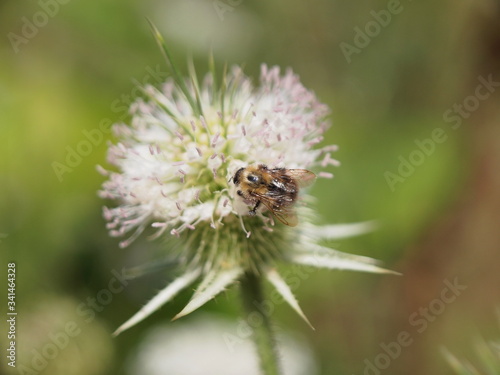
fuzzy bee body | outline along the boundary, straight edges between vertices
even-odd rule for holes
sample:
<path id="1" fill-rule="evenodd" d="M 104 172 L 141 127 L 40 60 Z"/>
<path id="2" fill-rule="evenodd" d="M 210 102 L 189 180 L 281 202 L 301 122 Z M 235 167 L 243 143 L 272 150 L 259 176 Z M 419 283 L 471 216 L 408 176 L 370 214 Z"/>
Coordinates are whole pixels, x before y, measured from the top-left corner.
<path id="1" fill-rule="evenodd" d="M 316 177 L 314 173 L 304 169 L 269 168 L 265 165 L 261 164 L 256 166 L 249 166 L 245 168 L 240 168 L 235 174 L 233 178 L 233 183 L 238 187 L 237 194 L 244 199 L 247 204 L 255 206 L 248 213 L 254 216 L 262 203 L 277 218 L 283 223 L 290 226 L 296 226 L 298 222 L 296 214 L 293 206 L 297 199 L 300 188 L 311 185 Z"/>

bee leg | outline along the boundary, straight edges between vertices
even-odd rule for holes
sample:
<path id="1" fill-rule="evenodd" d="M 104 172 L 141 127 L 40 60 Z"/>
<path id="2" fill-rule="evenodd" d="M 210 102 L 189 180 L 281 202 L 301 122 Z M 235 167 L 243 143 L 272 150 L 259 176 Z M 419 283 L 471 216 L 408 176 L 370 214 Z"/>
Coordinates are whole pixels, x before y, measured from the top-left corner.
<path id="1" fill-rule="evenodd" d="M 252 216 L 254 216 L 256 213 L 257 208 L 259 207 L 261 202 L 259 201 L 257 201 L 257 202 L 253 208 L 249 211 L 249 215 Z"/>

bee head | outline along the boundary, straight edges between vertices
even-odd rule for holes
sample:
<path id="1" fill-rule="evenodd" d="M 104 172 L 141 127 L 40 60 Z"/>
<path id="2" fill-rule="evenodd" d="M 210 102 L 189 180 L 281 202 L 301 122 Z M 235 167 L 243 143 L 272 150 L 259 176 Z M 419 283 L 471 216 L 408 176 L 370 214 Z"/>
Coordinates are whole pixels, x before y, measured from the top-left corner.
<path id="1" fill-rule="evenodd" d="M 246 177 L 248 183 L 258 185 L 260 181 L 261 180 L 259 176 L 252 174 L 248 174 Z"/>
<path id="2" fill-rule="evenodd" d="M 262 170 L 257 167 L 251 167 L 241 168 L 237 170 L 232 180 L 235 185 L 240 185 L 245 186 L 248 188 L 256 188 L 262 185 L 263 181 Z"/>
<path id="3" fill-rule="evenodd" d="M 250 167 L 246 168 L 242 176 L 243 179 L 247 186 L 251 187 L 252 188 L 257 188 L 263 184 L 264 183 L 263 174 L 264 171 L 260 167 Z"/>

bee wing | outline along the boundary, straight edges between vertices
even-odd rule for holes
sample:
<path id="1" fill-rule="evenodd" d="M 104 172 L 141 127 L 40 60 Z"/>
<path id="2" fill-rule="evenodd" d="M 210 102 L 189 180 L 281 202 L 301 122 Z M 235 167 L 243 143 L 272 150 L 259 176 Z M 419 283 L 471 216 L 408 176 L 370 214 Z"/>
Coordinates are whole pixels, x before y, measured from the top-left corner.
<path id="1" fill-rule="evenodd" d="M 294 227 L 298 224 L 298 219 L 295 210 L 292 206 L 288 206 L 276 208 L 276 207 L 272 198 L 266 195 L 258 194 L 254 195 L 258 198 L 275 217 L 284 224 L 289 226 Z"/>
<path id="2" fill-rule="evenodd" d="M 278 220 L 279 220 L 284 224 L 293 227 L 297 226 L 298 222 L 298 218 L 294 210 L 292 208 L 284 212 L 278 212 L 270 210 Z"/>
<path id="3" fill-rule="evenodd" d="M 289 169 L 291 170 L 287 170 L 287 174 L 295 180 L 300 188 L 308 187 L 308 186 L 312 185 L 316 178 L 316 175 L 312 172 L 308 170 L 304 169 Z"/>

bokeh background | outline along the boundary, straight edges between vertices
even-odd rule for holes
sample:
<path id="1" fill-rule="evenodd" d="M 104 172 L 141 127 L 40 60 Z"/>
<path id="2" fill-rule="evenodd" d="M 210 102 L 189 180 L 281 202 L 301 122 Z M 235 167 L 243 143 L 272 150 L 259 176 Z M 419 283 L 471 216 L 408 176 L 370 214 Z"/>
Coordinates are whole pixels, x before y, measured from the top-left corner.
<path id="1" fill-rule="evenodd" d="M 381 259 L 386 267 L 402 272 L 402 277 L 314 270 L 295 292 L 316 331 L 312 331 L 285 305 L 277 306 L 273 316 L 279 330 L 293 334 L 315 362 L 305 374 L 452 374 L 441 350 L 445 347 L 459 357 L 479 362 L 475 347 L 478 338 L 500 339 L 500 331 L 495 313 L 500 301 L 500 89 L 500 21 L 500 4 L 497 0 L 453 1 L 297 1 L 202 0 L 0 1 L 0 261 L 0 275 L 6 275 L 8 261 L 17 263 L 17 372 L 58 375 L 147 374 L 140 363 L 141 351 L 151 351 L 145 343 L 161 323 L 166 330 L 182 327 L 197 333 L 197 319 L 205 313 L 235 324 L 241 311 L 235 287 L 195 313 L 174 323 L 167 323 L 191 296 L 188 290 L 144 322 L 114 339 L 111 333 L 169 280 L 168 272 L 157 272 L 132 281 L 105 306 L 89 307 L 117 271 L 155 259 L 163 250 L 160 242 L 149 242 L 143 237 L 127 249 L 118 248 L 118 240 L 109 237 L 100 211 L 104 203 L 96 194 L 104 178 L 95 171 L 96 164 L 105 165 L 107 134 L 59 178 L 53 170 L 53 162 L 65 163 L 66 155 L 103 121 L 127 121 L 126 106 L 139 94 L 136 85 L 165 78 L 166 67 L 145 19 L 150 18 L 163 33 L 180 67 L 191 55 L 200 74 L 207 70 L 207 52 L 213 49 L 218 70 L 224 63 L 245 65 L 245 73 L 257 79 L 261 62 L 290 68 L 332 108 L 332 126 L 324 143 L 338 143 L 341 168 L 332 169 L 335 179 L 318 181 L 312 190 L 323 223 L 339 223 L 379 219 L 380 230 L 358 238 L 331 244 L 336 249 Z M 180 366 L 206 356 L 202 336 L 195 337 L 195 344 L 179 340 L 185 354 L 178 354 Z M 447 139 L 419 160 L 416 141 L 430 138 L 434 129 L 441 128 Z M 385 365 L 382 345 L 394 342 L 405 331 L 412 341 Z M 441 301 L 447 281 L 465 286 L 451 303 Z M 214 364 L 229 362 L 232 354 L 225 347 L 209 352 Z M 11 370 L 5 365 L 6 325 L 2 316 L 0 343 L 2 348 L 1 373 Z M 0 311 L 5 311 L 7 282 L 2 276 Z M 417 165 L 404 171 L 401 160 L 410 160 L 411 153 Z M 475 90 L 483 79 L 493 81 L 488 89 Z M 65 329 L 76 334 L 66 342 Z M 33 372 L 21 372 L 19 366 L 30 367 Z M 217 373 L 207 365 L 203 374 Z M 372 34 L 362 40 L 359 30 Z M 463 112 L 448 117 L 461 105 Z M 49 346 L 59 339 L 60 349 Z M 367 370 L 368 363 L 380 368 Z"/>

